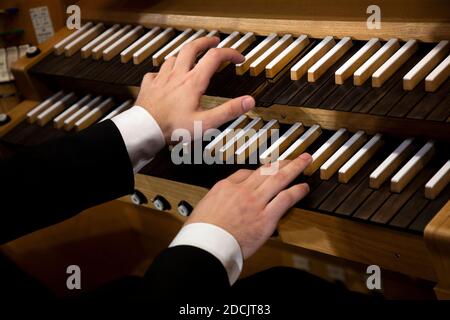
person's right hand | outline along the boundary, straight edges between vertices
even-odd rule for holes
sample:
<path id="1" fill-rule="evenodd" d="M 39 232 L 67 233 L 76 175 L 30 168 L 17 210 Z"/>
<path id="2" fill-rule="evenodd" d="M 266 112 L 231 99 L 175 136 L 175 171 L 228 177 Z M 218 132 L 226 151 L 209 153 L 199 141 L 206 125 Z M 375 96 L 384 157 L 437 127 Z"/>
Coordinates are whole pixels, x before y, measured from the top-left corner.
<path id="1" fill-rule="evenodd" d="M 286 188 L 311 162 L 311 156 L 306 153 L 291 161 L 280 161 L 278 171 L 272 175 L 261 174 L 267 165 L 255 170 L 240 170 L 215 185 L 197 205 L 186 223 L 209 223 L 219 226 L 234 236 L 241 248 L 244 259 L 255 253 L 275 231 L 278 222 L 285 212 L 309 193 L 309 186 L 305 183 L 299 184 Z"/>

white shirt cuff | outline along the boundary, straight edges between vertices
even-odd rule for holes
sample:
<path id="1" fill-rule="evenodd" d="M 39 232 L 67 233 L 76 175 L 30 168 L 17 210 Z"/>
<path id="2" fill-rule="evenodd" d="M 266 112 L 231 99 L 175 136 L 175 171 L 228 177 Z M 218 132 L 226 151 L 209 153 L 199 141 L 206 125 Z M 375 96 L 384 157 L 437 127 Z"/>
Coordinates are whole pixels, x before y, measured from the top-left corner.
<path id="1" fill-rule="evenodd" d="M 133 168 L 134 173 L 136 173 L 152 160 L 156 153 L 160 151 L 165 146 L 165 138 L 158 124 L 148 111 L 139 106 L 133 106 L 133 107 L 110 119 L 115 123 L 121 134 L 128 152 Z"/>
<path id="2" fill-rule="evenodd" d="M 227 272 L 230 285 L 233 285 L 238 278 L 242 270 L 243 264 L 243 256 L 239 245 L 236 239 L 227 231 L 215 225 L 206 223 L 191 223 L 193 224 L 188 224 L 181 229 L 169 246 L 169 247 L 173 247 L 181 245 L 187 245 L 196 247 L 204 250 L 215 256 L 222 264 L 225 268 Z"/>

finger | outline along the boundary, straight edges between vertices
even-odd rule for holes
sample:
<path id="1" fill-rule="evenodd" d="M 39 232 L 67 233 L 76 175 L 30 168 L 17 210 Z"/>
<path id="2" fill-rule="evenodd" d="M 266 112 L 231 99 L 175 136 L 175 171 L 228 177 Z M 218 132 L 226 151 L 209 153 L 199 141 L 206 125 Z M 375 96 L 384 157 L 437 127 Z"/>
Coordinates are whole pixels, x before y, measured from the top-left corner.
<path id="1" fill-rule="evenodd" d="M 257 189 L 258 192 L 264 201 L 269 201 L 290 184 L 310 163 L 312 159 L 310 155 L 305 153 L 295 159 L 285 166 L 280 169 L 273 175 L 269 176 Z"/>
<path id="2" fill-rule="evenodd" d="M 211 78 L 222 63 L 229 61 L 235 64 L 244 62 L 244 56 L 235 49 L 227 48 L 213 48 L 208 51 L 199 61 L 197 65 L 193 69 L 196 74 L 197 80 L 197 85 L 204 89 L 206 89 L 208 85 Z"/>
<path id="3" fill-rule="evenodd" d="M 298 184 L 291 187 L 278 193 L 273 200 L 269 202 L 264 210 L 264 214 L 269 215 L 273 222 L 277 223 L 285 213 L 299 201 L 305 197 L 309 192 L 309 186 L 305 183 L 301 183 L 303 184 Z"/>
<path id="4" fill-rule="evenodd" d="M 205 51 L 210 48 L 217 46 L 220 40 L 218 37 L 202 37 L 191 42 L 185 45 L 180 51 L 177 57 L 174 69 L 180 72 L 187 72 L 192 69 L 197 57 L 201 52 Z"/>
<path id="5" fill-rule="evenodd" d="M 227 178 L 230 182 L 238 184 L 246 180 L 254 171 L 255 170 L 241 169 L 231 175 Z"/>
<path id="6" fill-rule="evenodd" d="M 143 80 L 143 82 L 149 82 L 153 80 L 154 80 L 157 75 L 157 73 L 151 73 L 149 72 L 145 74 Z"/>
<path id="7" fill-rule="evenodd" d="M 269 163 L 259 167 L 245 182 L 246 186 L 250 189 L 256 189 L 273 174 L 290 163 L 292 161 L 288 160 L 281 160 L 283 161 L 278 161 L 273 163 Z"/>
<path id="8" fill-rule="evenodd" d="M 176 58 L 172 56 L 166 60 L 165 61 L 160 68 L 160 69 L 157 76 L 159 80 L 160 79 L 166 79 L 172 71 L 175 64 Z"/>
<path id="9" fill-rule="evenodd" d="M 218 128 L 223 124 L 227 122 L 236 118 L 252 109 L 255 105 L 255 101 L 253 97 L 249 96 L 242 96 L 230 100 L 217 107 L 204 111 L 200 111 L 199 117 L 203 122 L 203 126 L 204 130 L 212 128 Z"/>

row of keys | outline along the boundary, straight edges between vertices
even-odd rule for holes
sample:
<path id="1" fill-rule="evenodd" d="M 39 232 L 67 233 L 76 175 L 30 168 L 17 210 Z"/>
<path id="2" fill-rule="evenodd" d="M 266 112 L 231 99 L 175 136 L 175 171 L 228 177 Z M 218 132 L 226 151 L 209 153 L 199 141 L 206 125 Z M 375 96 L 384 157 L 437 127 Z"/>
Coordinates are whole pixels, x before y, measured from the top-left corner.
<path id="1" fill-rule="evenodd" d="M 84 95 L 81 99 L 77 98 L 73 92 L 65 94 L 63 91 L 59 91 L 39 104 L 25 115 L 29 123 L 35 123 L 41 126 L 45 126 L 52 121 L 54 128 L 68 131 L 72 130 L 79 131 L 84 129 L 100 121 L 109 119 L 131 107 L 133 100 L 128 100 L 118 105 L 114 101 L 111 97 L 105 98 L 101 96 L 93 96 L 90 94 Z"/>
<path id="2" fill-rule="evenodd" d="M 269 143 L 273 130 L 279 128 L 279 121 L 273 120 L 266 123 L 259 117 L 253 118 L 243 115 L 233 122 L 205 147 L 205 151 L 211 155 L 227 162 L 231 159 L 243 164 L 252 154 L 259 154 L 259 162 L 268 163 L 280 160 L 293 159 L 308 149 L 322 134 L 322 128 L 318 125 L 314 125 L 306 129 L 301 122 L 295 123 L 263 151 L 258 149 Z M 340 128 L 312 154 L 312 162 L 304 172 L 305 175 L 310 176 L 319 170 L 321 180 L 328 180 L 337 173 L 339 183 L 348 183 L 352 178 L 385 144 L 385 137 L 381 134 L 376 134 L 371 137 L 361 130 L 351 134 L 344 128 Z M 391 192 L 400 193 L 418 174 L 425 167 L 435 154 L 435 141 L 427 141 L 419 150 L 415 150 L 412 138 L 404 141 L 383 161 L 373 171 L 370 175 L 369 184 L 372 189 L 379 189 L 389 178 Z M 435 199 L 450 181 L 450 159 L 426 184 L 424 193 L 427 199 Z"/>
<path id="3" fill-rule="evenodd" d="M 208 31 L 201 29 L 196 31 L 190 28 L 179 32 L 170 27 L 165 29 L 157 26 L 147 30 L 143 26 L 122 25 L 116 24 L 106 28 L 104 24 L 88 22 L 81 28 L 59 42 L 54 47 L 54 53 L 70 56 L 80 51 L 82 58 L 102 59 L 108 62 L 118 55 L 123 63 L 131 61 L 138 65 L 151 56 L 153 66 L 159 66 L 170 57 L 176 56 L 184 45 L 201 37 L 221 36 L 217 30 Z M 398 39 L 391 39 L 383 44 L 379 38 L 373 38 L 368 41 L 342 65 L 335 71 L 335 84 L 343 84 L 345 80 L 353 76 L 354 86 L 361 86 L 371 77 L 372 87 L 380 87 L 418 50 L 418 40 L 409 40 L 402 45 Z M 310 39 L 305 34 L 295 38 L 290 33 L 282 36 L 272 33 L 260 41 L 245 56 L 245 61 L 235 66 L 237 75 L 242 75 L 248 72 L 252 76 L 257 76 L 265 71 L 266 77 L 272 78 L 309 47 Z M 308 82 L 315 82 L 354 45 L 350 36 L 338 39 L 328 35 L 307 52 L 290 68 L 291 80 L 297 80 L 306 75 Z M 448 40 L 442 40 L 403 76 L 403 90 L 412 90 L 424 79 L 425 91 L 434 92 L 450 76 L 450 45 Z M 218 46 L 220 48 L 231 47 L 242 53 L 256 41 L 256 37 L 251 31 L 242 35 L 236 30 L 225 37 Z"/>

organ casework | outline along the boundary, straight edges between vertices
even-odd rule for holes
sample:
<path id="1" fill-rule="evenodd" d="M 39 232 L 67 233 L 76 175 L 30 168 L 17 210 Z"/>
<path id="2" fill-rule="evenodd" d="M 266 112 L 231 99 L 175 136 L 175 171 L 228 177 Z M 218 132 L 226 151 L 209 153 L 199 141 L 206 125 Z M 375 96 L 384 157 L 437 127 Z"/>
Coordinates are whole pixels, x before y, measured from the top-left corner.
<path id="1" fill-rule="evenodd" d="M 227 99 L 245 95 L 254 95 L 257 108 L 219 128 L 220 134 L 205 142 L 199 142 L 202 153 L 218 160 L 215 164 L 173 164 L 170 149 L 166 148 L 135 176 L 136 194 L 120 199 L 144 207 L 155 208 L 183 220 L 202 197 L 216 182 L 241 168 L 255 168 L 295 157 L 305 151 L 312 155 L 312 163 L 296 180 L 309 183 L 310 192 L 305 199 L 296 204 L 280 222 L 276 239 L 282 244 L 299 247 L 367 265 L 380 264 L 382 268 L 434 282 L 438 296 L 450 297 L 448 284 L 450 241 L 450 152 L 448 147 L 450 140 L 450 44 L 448 23 L 406 20 L 407 28 L 401 23 L 384 20 L 382 30 L 361 29 L 362 22 L 336 20 L 327 25 L 319 19 L 304 21 L 300 18 L 288 20 L 256 15 L 261 10 L 252 11 L 252 18 L 236 17 L 227 4 L 223 6 L 224 17 L 197 15 L 116 11 L 105 21 L 100 11 L 83 10 L 83 25 L 78 31 L 61 30 L 40 48 L 42 53 L 32 57 L 20 59 L 12 71 L 26 100 L 9 113 L 9 121 L 0 126 L 0 140 L 14 146 L 33 145 L 61 135 L 70 135 L 120 113 L 132 106 L 143 77 L 147 72 L 157 72 L 166 59 L 178 56 L 182 47 L 200 37 L 220 37 L 219 48 L 233 48 L 242 53 L 246 60 L 239 64 L 223 63 L 212 78 L 201 104 L 213 108 Z M 187 154 L 195 149 L 195 141 L 181 148 Z"/>

